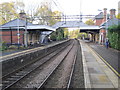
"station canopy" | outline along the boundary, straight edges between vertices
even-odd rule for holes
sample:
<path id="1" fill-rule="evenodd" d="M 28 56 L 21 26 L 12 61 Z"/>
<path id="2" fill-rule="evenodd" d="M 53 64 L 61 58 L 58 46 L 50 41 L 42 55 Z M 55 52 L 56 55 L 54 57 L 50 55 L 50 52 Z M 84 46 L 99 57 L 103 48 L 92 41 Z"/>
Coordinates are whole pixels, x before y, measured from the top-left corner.
<path id="1" fill-rule="evenodd" d="M 59 22 L 52 26 L 52 27 L 56 29 L 59 28 L 79 28 L 80 30 L 80 32 L 94 32 L 98 33 L 100 29 L 99 26 L 92 25 L 88 25 L 80 21 L 61 21 Z"/>
<path id="2" fill-rule="evenodd" d="M 52 27 L 57 29 L 57 28 L 61 27 L 62 28 L 80 28 L 82 26 L 88 26 L 82 22 L 78 21 L 61 21 L 59 22 L 58 22 L 54 25 Z"/>
<path id="3" fill-rule="evenodd" d="M 15 19 L 11 21 L 0 26 L 0 29 L 5 30 L 3 29 L 8 29 L 6 30 L 11 29 L 19 29 L 17 28 L 21 29 L 34 30 L 47 31 L 55 31 L 55 29 L 47 25 L 36 25 L 29 22 L 27 22 L 24 20 L 19 19 Z"/>
<path id="4" fill-rule="evenodd" d="M 100 27 L 99 26 L 91 25 L 87 25 L 89 26 L 84 26 L 80 27 L 80 32 L 84 32 L 95 33 L 99 33 Z"/>
<path id="5" fill-rule="evenodd" d="M 26 29 L 31 30 L 39 30 L 40 29 L 49 31 L 53 31 L 57 30 L 49 26 L 45 25 L 30 25 L 26 27 L 28 28 Z"/>

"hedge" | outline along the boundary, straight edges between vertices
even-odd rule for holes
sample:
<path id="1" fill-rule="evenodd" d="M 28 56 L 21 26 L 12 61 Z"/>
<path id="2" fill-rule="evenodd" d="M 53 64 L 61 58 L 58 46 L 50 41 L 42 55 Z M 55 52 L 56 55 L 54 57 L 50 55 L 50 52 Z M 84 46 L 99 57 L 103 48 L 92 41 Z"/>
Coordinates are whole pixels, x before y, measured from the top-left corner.
<path id="1" fill-rule="evenodd" d="M 115 49 L 120 50 L 120 25 L 112 25 L 114 26 L 110 26 L 108 29 L 108 36 L 110 44 L 111 47 Z"/>

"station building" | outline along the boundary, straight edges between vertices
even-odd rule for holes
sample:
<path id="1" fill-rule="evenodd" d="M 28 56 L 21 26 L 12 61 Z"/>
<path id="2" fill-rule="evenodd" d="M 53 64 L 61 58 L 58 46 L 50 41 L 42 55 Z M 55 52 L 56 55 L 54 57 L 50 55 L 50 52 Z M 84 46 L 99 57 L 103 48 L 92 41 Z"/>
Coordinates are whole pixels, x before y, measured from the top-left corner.
<path id="1" fill-rule="evenodd" d="M 33 44 L 36 43 L 44 43 L 44 41 L 48 35 L 54 31 L 55 31 L 55 29 L 49 26 L 45 25 L 36 25 L 29 22 L 25 19 L 25 13 L 20 13 L 20 18 L 15 19 L 11 21 L 0 26 L 0 35 L 2 39 L 2 41 L 6 42 L 8 44 L 24 44 L 22 45 L 33 43 Z"/>
<path id="2" fill-rule="evenodd" d="M 105 43 L 105 39 L 107 38 L 108 27 L 112 26 L 113 25 L 118 25 L 120 22 L 120 20 L 116 18 L 116 10 L 114 9 L 110 9 L 109 15 L 107 12 L 107 8 L 105 8 L 104 7 L 103 12 L 101 12 L 97 15 L 96 15 L 94 19 L 95 25 L 100 27 L 99 36 L 99 44 L 104 44 Z"/>

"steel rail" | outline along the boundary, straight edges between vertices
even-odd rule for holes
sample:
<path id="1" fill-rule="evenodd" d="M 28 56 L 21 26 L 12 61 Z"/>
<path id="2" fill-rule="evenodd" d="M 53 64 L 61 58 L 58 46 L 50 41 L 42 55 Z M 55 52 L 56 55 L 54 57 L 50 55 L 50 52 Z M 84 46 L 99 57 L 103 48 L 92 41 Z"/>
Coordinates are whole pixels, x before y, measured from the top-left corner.
<path id="1" fill-rule="evenodd" d="M 40 59 L 41 59 L 50 54 L 53 52 L 55 51 L 53 51 L 40 58 L 34 59 L 36 60 L 29 62 L 31 63 L 26 64 L 23 66 L 17 69 L 16 69 L 10 73 L 7 74 L 1 77 L 0 80 L 3 78 L 4 78 L 13 73 L 20 70 L 21 69 L 25 68 L 25 67 L 34 63 Z M 56 48 L 58 49 L 62 47 L 63 46 Z M 36 47 L 35 50 L 37 49 Z M 31 48 L 31 50 L 32 50 L 32 49 Z"/>
<path id="2" fill-rule="evenodd" d="M 65 50 L 63 49 L 67 47 L 67 44 L 65 47 L 60 50 L 57 54 L 56 53 L 53 57 L 49 58 L 49 60 L 48 60 L 45 62 L 44 62 L 40 65 L 39 65 L 32 70 L 23 75 L 17 80 L 10 84 L 1 90 L 5 90 L 8 89 L 14 85 L 22 79 L 34 71 L 45 63 L 55 56 L 60 53 L 59 52 L 60 52 L 63 50 Z M 60 48 L 60 47 L 59 46 L 59 48 Z M 36 63 L 36 62 L 35 61 L 35 63 Z M 25 71 L 24 70 L 24 72 L 25 72 Z"/>
<path id="3" fill-rule="evenodd" d="M 67 86 L 67 90 L 69 90 L 71 83 L 73 75 L 74 70 L 77 57 L 77 54 L 78 50 L 77 48 L 76 53 L 74 56 L 73 65 L 72 63 L 72 68 L 69 78 Z"/>
<path id="4" fill-rule="evenodd" d="M 72 49 L 74 45 L 74 42 L 72 46 L 70 49 L 67 53 L 63 58 L 59 64 L 55 67 L 54 68 L 44 80 L 35 90 L 41 90 L 39 89 L 43 88 L 47 81 L 50 77 L 56 70 L 65 59 L 69 53 Z"/>

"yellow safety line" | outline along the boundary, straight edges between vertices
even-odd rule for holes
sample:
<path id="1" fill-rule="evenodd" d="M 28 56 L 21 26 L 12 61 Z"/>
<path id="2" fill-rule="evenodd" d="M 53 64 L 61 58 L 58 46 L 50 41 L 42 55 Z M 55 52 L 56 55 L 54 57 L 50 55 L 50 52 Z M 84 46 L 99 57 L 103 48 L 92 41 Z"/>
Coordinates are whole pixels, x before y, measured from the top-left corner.
<path id="1" fill-rule="evenodd" d="M 100 53 L 99 55 L 95 50 L 90 47 L 89 48 L 102 60 L 109 68 L 110 66 L 110 68 L 116 75 L 120 77 L 120 74 L 108 63 L 107 62 L 101 55 L 100 57 Z"/>

